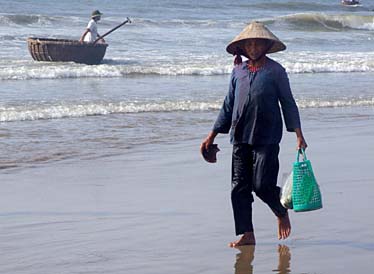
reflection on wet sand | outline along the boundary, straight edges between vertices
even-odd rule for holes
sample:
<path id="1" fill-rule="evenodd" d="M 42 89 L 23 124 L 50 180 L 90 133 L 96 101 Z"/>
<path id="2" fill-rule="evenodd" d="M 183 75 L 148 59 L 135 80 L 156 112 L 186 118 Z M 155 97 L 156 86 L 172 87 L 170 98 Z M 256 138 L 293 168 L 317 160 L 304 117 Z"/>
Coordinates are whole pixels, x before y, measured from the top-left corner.
<path id="1" fill-rule="evenodd" d="M 245 246 L 241 246 L 235 247 L 241 252 L 237 254 L 236 255 L 236 261 L 234 266 L 235 270 L 235 274 L 252 274 L 253 272 L 253 267 L 252 262 L 254 258 L 255 245 L 247 245 Z"/>
<path id="2" fill-rule="evenodd" d="M 253 274 L 253 267 L 252 263 L 254 259 L 255 245 L 250 245 L 246 246 L 242 246 L 236 247 L 241 253 L 236 254 L 236 261 L 234 266 L 235 270 L 235 274 Z M 279 256 L 278 261 L 278 267 L 272 271 L 279 274 L 287 274 L 291 272 L 290 267 L 291 254 L 288 246 L 284 245 L 278 245 L 278 252 Z"/>
<path id="3" fill-rule="evenodd" d="M 281 274 L 287 274 L 291 272 L 290 267 L 291 254 L 288 246 L 284 245 L 279 245 L 278 248 L 279 259 L 278 264 L 278 268 L 272 271 Z"/>

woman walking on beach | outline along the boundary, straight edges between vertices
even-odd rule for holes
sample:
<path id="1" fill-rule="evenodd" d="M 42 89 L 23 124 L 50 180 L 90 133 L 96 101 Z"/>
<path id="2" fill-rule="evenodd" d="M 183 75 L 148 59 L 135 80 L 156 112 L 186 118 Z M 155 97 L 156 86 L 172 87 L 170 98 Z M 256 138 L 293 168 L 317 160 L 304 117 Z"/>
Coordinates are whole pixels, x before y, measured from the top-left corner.
<path id="1" fill-rule="evenodd" d="M 252 217 L 253 192 L 268 205 L 278 219 L 278 239 L 285 239 L 290 235 L 291 226 L 287 211 L 281 204 L 279 198 L 280 188 L 276 186 L 279 167 L 279 146 L 282 136 L 282 121 L 280 107 L 281 107 L 287 131 L 296 132 L 298 149 L 307 147 L 301 129 L 299 112 L 291 91 L 287 74 L 284 68 L 278 63 L 266 56 L 266 54 L 285 50 L 286 46 L 271 32 L 262 23 L 252 22 L 226 47 L 229 53 L 236 55 L 235 64 L 231 77 L 229 90 L 213 128 L 201 145 L 201 151 L 208 150 L 218 133 L 230 133 L 230 140 L 233 145 L 232 162 L 232 188 L 231 195 L 236 235 L 241 235 L 240 239 L 230 243 L 230 247 L 255 244 L 255 238 Z M 240 55 L 247 57 L 248 61 L 242 63 Z"/>

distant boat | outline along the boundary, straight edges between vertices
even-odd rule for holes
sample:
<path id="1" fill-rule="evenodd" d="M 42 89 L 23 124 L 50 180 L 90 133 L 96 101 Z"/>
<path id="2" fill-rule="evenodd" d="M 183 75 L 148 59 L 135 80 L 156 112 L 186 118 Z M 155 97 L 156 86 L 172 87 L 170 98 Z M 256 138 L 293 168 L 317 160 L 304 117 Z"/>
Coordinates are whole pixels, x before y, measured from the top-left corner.
<path id="1" fill-rule="evenodd" d="M 358 0 L 342 0 L 341 3 L 341 4 L 345 6 L 356 7 L 361 5 L 360 1 Z"/>
<path id="2" fill-rule="evenodd" d="M 66 62 L 71 62 L 82 63 L 91 65 L 100 64 L 104 57 L 108 44 L 104 43 L 82 43 L 76 40 L 57 39 L 41 38 L 31 37 L 27 39 L 29 52 L 34 60 L 39 61 Z"/>

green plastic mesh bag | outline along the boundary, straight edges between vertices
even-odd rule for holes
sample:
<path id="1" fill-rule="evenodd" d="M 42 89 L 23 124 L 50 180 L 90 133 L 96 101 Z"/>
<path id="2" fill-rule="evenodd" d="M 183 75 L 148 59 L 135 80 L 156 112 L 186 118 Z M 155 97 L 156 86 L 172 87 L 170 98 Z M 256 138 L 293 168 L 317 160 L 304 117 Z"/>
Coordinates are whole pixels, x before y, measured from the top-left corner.
<path id="1" fill-rule="evenodd" d="M 312 168 L 311 163 L 307 158 L 304 149 L 297 152 L 297 157 L 296 161 L 293 165 L 293 183 L 292 196 L 293 208 L 295 212 L 316 210 L 322 208 L 322 199 L 320 190 L 315 178 Z M 304 155 L 303 156 L 303 161 L 299 161 L 300 154 Z"/>

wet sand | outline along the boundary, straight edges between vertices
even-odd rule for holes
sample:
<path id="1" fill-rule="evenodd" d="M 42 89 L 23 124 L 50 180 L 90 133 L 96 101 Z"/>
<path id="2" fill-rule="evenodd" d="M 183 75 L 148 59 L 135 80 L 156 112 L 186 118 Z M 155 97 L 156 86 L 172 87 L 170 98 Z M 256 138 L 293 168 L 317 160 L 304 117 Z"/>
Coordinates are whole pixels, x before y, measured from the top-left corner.
<path id="1" fill-rule="evenodd" d="M 360 117 L 347 123 L 344 119 L 340 120 L 316 122 L 311 119 L 304 124 L 306 138 L 309 144 L 308 155 L 312 163 L 323 194 L 324 208 L 315 212 L 301 213 L 289 212 L 292 223 L 292 235 L 285 241 L 277 241 L 276 220 L 268 208 L 256 197 L 254 207 L 254 219 L 257 241 L 256 248 L 231 249 L 226 245 L 235 238 L 229 197 L 230 187 L 230 159 L 231 149 L 226 136 L 219 137 L 217 141 L 221 148 L 217 164 L 209 164 L 204 162 L 198 152 L 199 140 L 192 140 L 179 143 L 150 145 L 135 149 L 126 155 L 82 161 L 67 161 L 19 170 L 4 170 L 0 176 L 1 183 L 0 254 L 0 273 L 70 273 L 216 273 L 306 273 L 351 274 L 370 273 L 374 267 L 374 220 L 373 216 L 374 182 L 374 122 L 366 117 Z M 295 137 L 288 133 L 282 142 L 280 179 L 289 170 L 295 157 Z"/>

